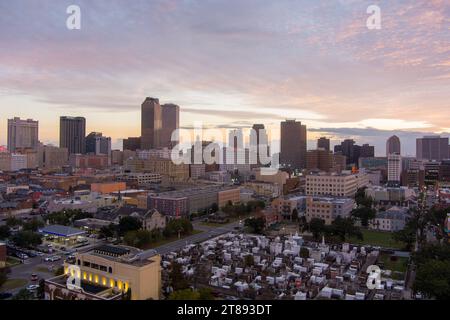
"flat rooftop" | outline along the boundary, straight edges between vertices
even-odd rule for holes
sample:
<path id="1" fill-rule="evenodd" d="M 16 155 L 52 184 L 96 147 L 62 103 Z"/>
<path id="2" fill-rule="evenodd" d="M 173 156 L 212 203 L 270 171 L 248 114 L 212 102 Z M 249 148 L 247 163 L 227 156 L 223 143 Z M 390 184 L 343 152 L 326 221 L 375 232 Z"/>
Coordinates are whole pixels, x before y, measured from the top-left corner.
<path id="1" fill-rule="evenodd" d="M 66 226 L 58 225 L 49 225 L 39 229 L 40 234 L 41 233 L 63 237 L 69 237 L 80 236 L 86 234 L 86 232 L 82 230 Z"/>

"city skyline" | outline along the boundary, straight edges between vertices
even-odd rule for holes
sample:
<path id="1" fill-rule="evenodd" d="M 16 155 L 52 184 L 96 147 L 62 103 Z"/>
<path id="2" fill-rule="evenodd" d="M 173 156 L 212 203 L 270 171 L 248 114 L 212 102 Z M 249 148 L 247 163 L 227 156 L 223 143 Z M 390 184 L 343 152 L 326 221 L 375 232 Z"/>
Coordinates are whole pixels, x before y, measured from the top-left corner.
<path id="1" fill-rule="evenodd" d="M 415 138 L 436 133 L 448 136 L 450 112 L 448 87 L 450 83 L 449 38 L 445 23 L 449 15 L 449 5 L 443 1 L 410 1 L 380 4 L 383 22 L 381 30 L 367 30 L 366 25 L 368 1 L 341 1 L 335 3 L 298 1 L 294 3 L 282 1 L 274 3 L 217 1 L 210 3 L 171 1 L 138 1 L 126 6 L 118 1 L 77 2 L 83 13 L 82 30 L 70 31 L 65 27 L 67 2 L 40 1 L 39 5 L 22 1 L 0 4 L 0 8 L 10 13 L 0 20 L 0 39 L 10 45 L 0 53 L 0 145 L 6 145 L 6 120 L 15 116 L 37 120 L 40 124 L 40 140 L 58 145 L 58 118 L 65 115 L 81 116 L 87 119 L 86 132 L 98 131 L 112 137 L 113 148 L 117 149 L 121 139 L 140 135 L 140 105 L 144 96 L 155 96 L 167 103 L 177 104 L 181 107 L 180 127 L 187 128 L 201 117 L 205 125 L 215 128 L 251 127 L 254 123 L 264 123 L 268 129 L 279 128 L 279 123 L 287 118 L 295 118 L 308 126 L 308 149 L 313 148 L 317 137 L 324 136 L 330 137 L 332 146 L 346 138 L 376 146 L 376 155 L 383 155 L 387 138 L 395 134 L 402 140 L 404 155 L 415 155 Z"/>

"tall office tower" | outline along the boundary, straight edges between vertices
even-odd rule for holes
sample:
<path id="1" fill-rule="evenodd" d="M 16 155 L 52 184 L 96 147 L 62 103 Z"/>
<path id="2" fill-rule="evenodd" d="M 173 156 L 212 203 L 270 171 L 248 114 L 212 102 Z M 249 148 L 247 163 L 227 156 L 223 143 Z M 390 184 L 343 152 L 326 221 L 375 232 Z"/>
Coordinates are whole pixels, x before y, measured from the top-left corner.
<path id="1" fill-rule="evenodd" d="M 359 146 L 355 145 L 355 141 L 351 139 L 345 139 L 340 145 L 336 145 L 334 149 L 335 153 L 340 153 L 346 157 L 347 164 L 353 164 L 358 163 L 359 157 Z"/>
<path id="2" fill-rule="evenodd" d="M 359 157 L 374 157 L 375 155 L 375 147 L 368 144 L 365 144 L 361 146 L 360 149 Z"/>
<path id="3" fill-rule="evenodd" d="M 439 176 L 439 180 L 443 182 L 450 182 L 450 160 L 443 160 L 440 165 Z"/>
<path id="4" fill-rule="evenodd" d="M 86 138 L 86 153 L 90 154 L 101 155 L 107 155 L 109 156 L 111 152 L 111 139 L 112 138 L 103 136 L 102 133 L 96 132 L 91 132 Z"/>
<path id="5" fill-rule="evenodd" d="M 71 154 L 84 154 L 86 151 L 86 119 L 83 117 L 70 117 L 64 116 L 60 118 L 60 148 L 67 148 L 70 155 Z"/>
<path id="6" fill-rule="evenodd" d="M 97 138 L 102 137 L 102 133 L 96 132 L 91 132 L 90 134 L 86 136 L 86 153 L 89 154 L 96 154 L 97 150 L 96 148 L 97 144 Z"/>
<path id="7" fill-rule="evenodd" d="M 391 154 L 397 154 L 401 155 L 401 145 L 399 137 L 395 136 L 397 135 L 392 135 L 387 141 L 386 144 L 386 156 L 388 156 Z"/>
<path id="8" fill-rule="evenodd" d="M 396 153 L 392 153 L 388 155 L 388 182 L 396 183 L 400 183 L 401 179 L 402 167 L 402 159 L 400 154 Z"/>
<path id="9" fill-rule="evenodd" d="M 439 161 L 450 158 L 449 151 L 449 138 L 444 138 L 440 136 L 424 136 L 426 137 L 416 139 L 416 159 L 421 160 Z"/>
<path id="10" fill-rule="evenodd" d="M 325 137 L 322 137 L 317 140 L 317 149 L 323 149 L 327 151 L 330 151 L 330 139 L 329 139 Z"/>
<path id="11" fill-rule="evenodd" d="M 147 97 L 142 104 L 141 115 L 141 150 L 147 150 L 161 147 L 160 146 L 161 139 L 162 119 L 162 109 L 159 102 L 159 99 Z"/>
<path id="12" fill-rule="evenodd" d="M 7 136 L 8 144 L 8 151 L 12 153 L 16 152 L 17 149 L 30 149 L 37 150 L 38 144 L 38 128 L 39 126 L 38 121 L 33 121 L 32 119 L 24 120 L 17 117 L 12 119 L 8 119 L 8 138 Z"/>
<path id="13" fill-rule="evenodd" d="M 307 131 L 306 126 L 295 120 L 287 120 L 281 123 L 280 148 L 280 164 L 285 167 L 295 170 L 296 169 L 302 169 L 306 168 L 307 140 Z"/>
<path id="14" fill-rule="evenodd" d="M 256 159 L 251 160 L 255 160 L 257 165 L 265 164 L 269 159 L 270 152 L 269 149 L 269 141 L 268 136 L 264 124 L 254 124 L 252 128 L 254 131 L 255 137 L 250 136 L 250 141 L 251 149 L 256 153 L 255 156 Z M 264 154 L 260 154 L 260 151 L 264 151 L 265 149 Z"/>
<path id="15" fill-rule="evenodd" d="M 126 150 L 135 151 L 141 148 L 141 137 L 130 137 L 126 139 L 123 139 L 123 150 Z"/>
<path id="16" fill-rule="evenodd" d="M 166 147 L 171 148 L 178 143 L 176 142 L 171 142 L 172 134 L 175 130 L 179 129 L 180 107 L 174 104 L 164 104 L 162 107 L 162 121 L 161 138 L 160 147 Z"/>

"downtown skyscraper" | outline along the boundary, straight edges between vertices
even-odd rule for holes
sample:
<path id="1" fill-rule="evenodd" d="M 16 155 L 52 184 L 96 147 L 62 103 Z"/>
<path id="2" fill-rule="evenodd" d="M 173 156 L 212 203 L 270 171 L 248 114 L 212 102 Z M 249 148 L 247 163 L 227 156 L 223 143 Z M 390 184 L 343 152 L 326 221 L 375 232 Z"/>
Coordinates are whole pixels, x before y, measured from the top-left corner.
<path id="1" fill-rule="evenodd" d="M 280 164 L 286 168 L 294 170 L 298 170 L 306 168 L 307 142 L 307 131 L 306 126 L 295 120 L 288 120 L 281 122 L 280 149 Z"/>
<path id="2" fill-rule="evenodd" d="M 416 139 L 416 158 L 419 160 L 441 161 L 442 160 L 449 159 L 450 155 L 449 138 L 445 138 L 440 136 L 424 136 L 426 137 Z"/>
<path id="3" fill-rule="evenodd" d="M 140 148 L 143 150 L 147 150 L 167 147 L 169 148 L 173 146 L 171 139 L 173 131 L 179 128 L 179 122 L 180 106 L 173 104 L 160 105 L 159 99 L 149 97 L 142 103 L 141 116 L 141 143 Z"/>
<path id="4" fill-rule="evenodd" d="M 17 117 L 12 119 L 8 119 L 8 128 L 7 143 L 8 151 L 12 153 L 16 152 L 19 149 L 28 149 L 37 150 L 38 144 L 38 140 L 39 122 L 31 119 L 23 120 Z"/>
<path id="5" fill-rule="evenodd" d="M 84 154 L 86 151 L 86 119 L 83 117 L 75 117 L 61 116 L 60 119 L 60 148 L 67 148 L 69 154 Z"/>
<path id="6" fill-rule="evenodd" d="M 160 146 L 160 140 L 162 125 L 162 109 L 158 99 L 156 98 L 147 97 L 142 104 L 141 109 L 141 150 L 147 150 L 161 147 Z"/>
<path id="7" fill-rule="evenodd" d="M 179 129 L 180 111 L 180 106 L 173 104 L 164 104 L 162 107 L 162 126 L 160 138 L 160 147 L 171 147 L 177 143 L 171 141 L 172 134 L 175 130 Z"/>

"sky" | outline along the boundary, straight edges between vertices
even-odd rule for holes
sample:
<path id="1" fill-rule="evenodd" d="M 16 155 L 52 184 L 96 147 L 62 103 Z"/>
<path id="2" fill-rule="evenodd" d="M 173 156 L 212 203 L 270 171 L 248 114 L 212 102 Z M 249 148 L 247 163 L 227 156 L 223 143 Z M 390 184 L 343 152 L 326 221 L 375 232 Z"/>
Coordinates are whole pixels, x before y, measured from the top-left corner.
<path id="1" fill-rule="evenodd" d="M 209 128 L 249 128 L 254 123 L 263 123 L 273 132 L 272 139 L 279 137 L 279 122 L 287 118 L 295 118 L 308 126 L 309 148 L 315 147 L 314 139 L 320 136 L 332 138 L 332 145 L 345 138 L 375 145 L 377 155 L 384 155 L 386 139 L 393 134 L 400 136 L 404 154 L 415 155 L 415 139 L 426 134 L 437 133 L 448 137 L 450 130 L 450 2 L 446 0 L 359 1 L 355 0 L 145 0 L 17 0 L 0 2 L 0 144 L 6 144 L 6 119 L 13 117 L 32 118 L 40 121 L 40 141 L 58 145 L 59 115 L 87 117 L 87 131 L 99 131 L 113 138 L 113 146 L 119 148 L 121 138 L 140 135 L 140 105 L 147 96 L 156 97 L 163 103 L 175 103 L 181 106 L 181 127 L 188 128 L 200 121 Z M 69 30 L 66 26 L 68 5 L 78 5 L 81 10 L 81 30 Z M 369 5 L 378 5 L 381 10 L 381 30 L 369 30 L 366 25 Z"/>

